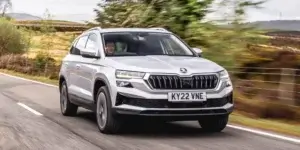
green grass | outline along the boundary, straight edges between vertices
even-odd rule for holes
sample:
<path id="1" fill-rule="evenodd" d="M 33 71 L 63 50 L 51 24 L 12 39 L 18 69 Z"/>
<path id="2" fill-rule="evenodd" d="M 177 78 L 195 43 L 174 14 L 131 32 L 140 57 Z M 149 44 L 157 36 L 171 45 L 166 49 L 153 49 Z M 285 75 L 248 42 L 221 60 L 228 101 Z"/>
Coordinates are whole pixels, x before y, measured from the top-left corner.
<path id="1" fill-rule="evenodd" d="M 230 119 L 230 123 L 246 126 L 254 128 L 261 129 L 265 130 L 279 133 L 289 135 L 300 137 L 300 122 L 293 122 L 289 121 L 277 120 L 266 119 L 256 118 L 250 117 L 246 115 L 243 115 L 237 112 L 235 112 L 231 115 Z"/>
<path id="2" fill-rule="evenodd" d="M 247 115 L 242 114 L 238 112 L 234 112 L 230 117 L 230 123 L 232 124 L 241 125 L 264 130 L 271 131 L 288 135 L 291 135 L 300 137 L 300 122 L 296 122 L 277 120 L 272 120 L 257 118 L 251 117 Z M 38 81 L 46 83 L 53 85 L 58 85 L 58 81 L 56 80 L 50 80 L 50 79 L 46 77 L 36 76 L 32 76 L 3 69 L 0 69 L 0 72 L 20 77 L 24 78 Z"/>
<path id="3" fill-rule="evenodd" d="M 68 53 L 70 45 L 72 41 L 77 34 L 76 32 L 57 32 L 47 35 L 43 33 L 33 32 L 32 30 L 31 44 L 29 48 L 27 54 L 26 52 L 27 57 L 31 58 L 35 58 L 36 55 L 41 51 L 45 51 L 49 53 L 53 58 L 59 62 L 64 56 Z"/>

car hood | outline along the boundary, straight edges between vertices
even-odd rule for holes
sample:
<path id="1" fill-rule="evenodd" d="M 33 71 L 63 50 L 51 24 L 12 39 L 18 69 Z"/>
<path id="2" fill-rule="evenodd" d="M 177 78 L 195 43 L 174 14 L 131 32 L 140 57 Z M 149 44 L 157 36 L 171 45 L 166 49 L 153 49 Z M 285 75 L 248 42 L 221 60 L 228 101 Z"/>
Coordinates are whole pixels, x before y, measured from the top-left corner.
<path id="1" fill-rule="evenodd" d="M 202 58 L 198 57 L 180 56 L 125 56 L 123 57 L 107 57 L 108 60 L 110 65 L 116 69 L 125 70 L 139 71 L 146 72 L 172 73 L 180 73 L 180 68 L 186 68 L 187 70 L 187 74 L 198 73 L 202 73 L 217 72 L 223 70 L 223 67 L 222 67 L 215 63 L 209 60 Z"/>

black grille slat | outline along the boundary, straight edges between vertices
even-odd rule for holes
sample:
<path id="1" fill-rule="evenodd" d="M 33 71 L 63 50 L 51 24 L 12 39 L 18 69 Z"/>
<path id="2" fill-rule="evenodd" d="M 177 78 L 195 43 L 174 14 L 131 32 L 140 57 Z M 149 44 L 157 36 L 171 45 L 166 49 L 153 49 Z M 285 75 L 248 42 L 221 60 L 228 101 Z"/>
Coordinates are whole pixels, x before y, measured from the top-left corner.
<path id="1" fill-rule="evenodd" d="M 177 77 L 174 77 L 175 83 L 174 81 L 175 87 L 176 90 L 178 87 L 178 82 L 176 81 L 178 81 Z"/>
<path id="2" fill-rule="evenodd" d="M 149 82 L 154 88 L 155 86 L 154 81 L 152 77 L 149 78 Z"/>
<path id="3" fill-rule="evenodd" d="M 168 76 L 167 79 L 168 77 L 168 81 L 171 89 L 172 87 L 173 89 L 172 78 L 172 77 Z"/>
<path id="4" fill-rule="evenodd" d="M 200 88 L 202 89 L 204 85 L 204 77 L 202 76 L 200 76 L 200 84 L 201 84 Z"/>
<path id="5" fill-rule="evenodd" d="M 159 84 L 158 88 L 159 88 L 163 87 L 161 85 L 161 79 L 159 75 L 157 78 L 158 82 L 158 86 Z"/>
<path id="6" fill-rule="evenodd" d="M 167 79 L 166 81 L 167 77 L 165 76 L 163 76 L 164 86 L 165 87 L 167 87 Z"/>
<path id="7" fill-rule="evenodd" d="M 150 75 L 148 82 L 152 88 L 157 89 L 214 89 L 217 85 L 218 81 L 218 77 L 217 76 L 212 74 L 213 75 L 195 75 L 191 77 L 181 77 L 174 75 Z"/>
<path id="8" fill-rule="evenodd" d="M 213 82 L 212 78 L 213 80 L 212 76 L 209 76 L 209 87 L 212 87 L 212 80 Z"/>
<path id="9" fill-rule="evenodd" d="M 207 88 L 208 85 L 207 76 L 204 76 L 205 80 L 205 85 Z"/>
<path id="10" fill-rule="evenodd" d="M 199 78 L 197 75 L 195 78 L 196 85 L 196 89 L 197 89 L 199 85 L 198 86 Z"/>

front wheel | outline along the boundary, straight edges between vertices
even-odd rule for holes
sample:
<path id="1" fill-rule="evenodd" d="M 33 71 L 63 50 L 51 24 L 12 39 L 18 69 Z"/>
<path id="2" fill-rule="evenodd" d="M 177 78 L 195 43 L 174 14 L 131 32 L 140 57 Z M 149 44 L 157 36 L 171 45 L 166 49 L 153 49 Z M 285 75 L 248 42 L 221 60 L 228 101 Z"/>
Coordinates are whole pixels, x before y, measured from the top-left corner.
<path id="1" fill-rule="evenodd" d="M 227 115 L 225 116 L 213 116 L 206 119 L 200 120 L 198 121 L 200 125 L 205 131 L 212 132 L 221 132 L 226 126 L 227 125 L 229 116 Z"/>
<path id="2" fill-rule="evenodd" d="M 104 87 L 99 88 L 97 96 L 96 114 L 97 124 L 100 131 L 101 132 L 107 134 L 111 134 L 116 133 L 119 131 L 121 124 L 121 120 L 118 119 L 121 119 L 113 115 L 112 111 L 112 107 L 109 91 L 107 87 L 106 86 L 102 86 Z"/>

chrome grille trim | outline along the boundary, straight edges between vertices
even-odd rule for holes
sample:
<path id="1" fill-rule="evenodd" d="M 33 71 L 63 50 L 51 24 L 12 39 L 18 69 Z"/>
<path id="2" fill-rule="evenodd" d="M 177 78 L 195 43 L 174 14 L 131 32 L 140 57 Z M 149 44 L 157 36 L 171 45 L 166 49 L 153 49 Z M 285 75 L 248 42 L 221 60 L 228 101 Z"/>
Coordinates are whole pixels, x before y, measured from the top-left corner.
<path id="1" fill-rule="evenodd" d="M 219 80 L 218 76 L 215 74 L 210 74 L 194 75 L 190 76 L 170 75 L 157 75 L 151 74 L 146 80 L 146 81 L 152 89 L 159 90 L 198 90 L 196 89 L 203 90 L 209 90 L 214 89 L 217 87 Z"/>

